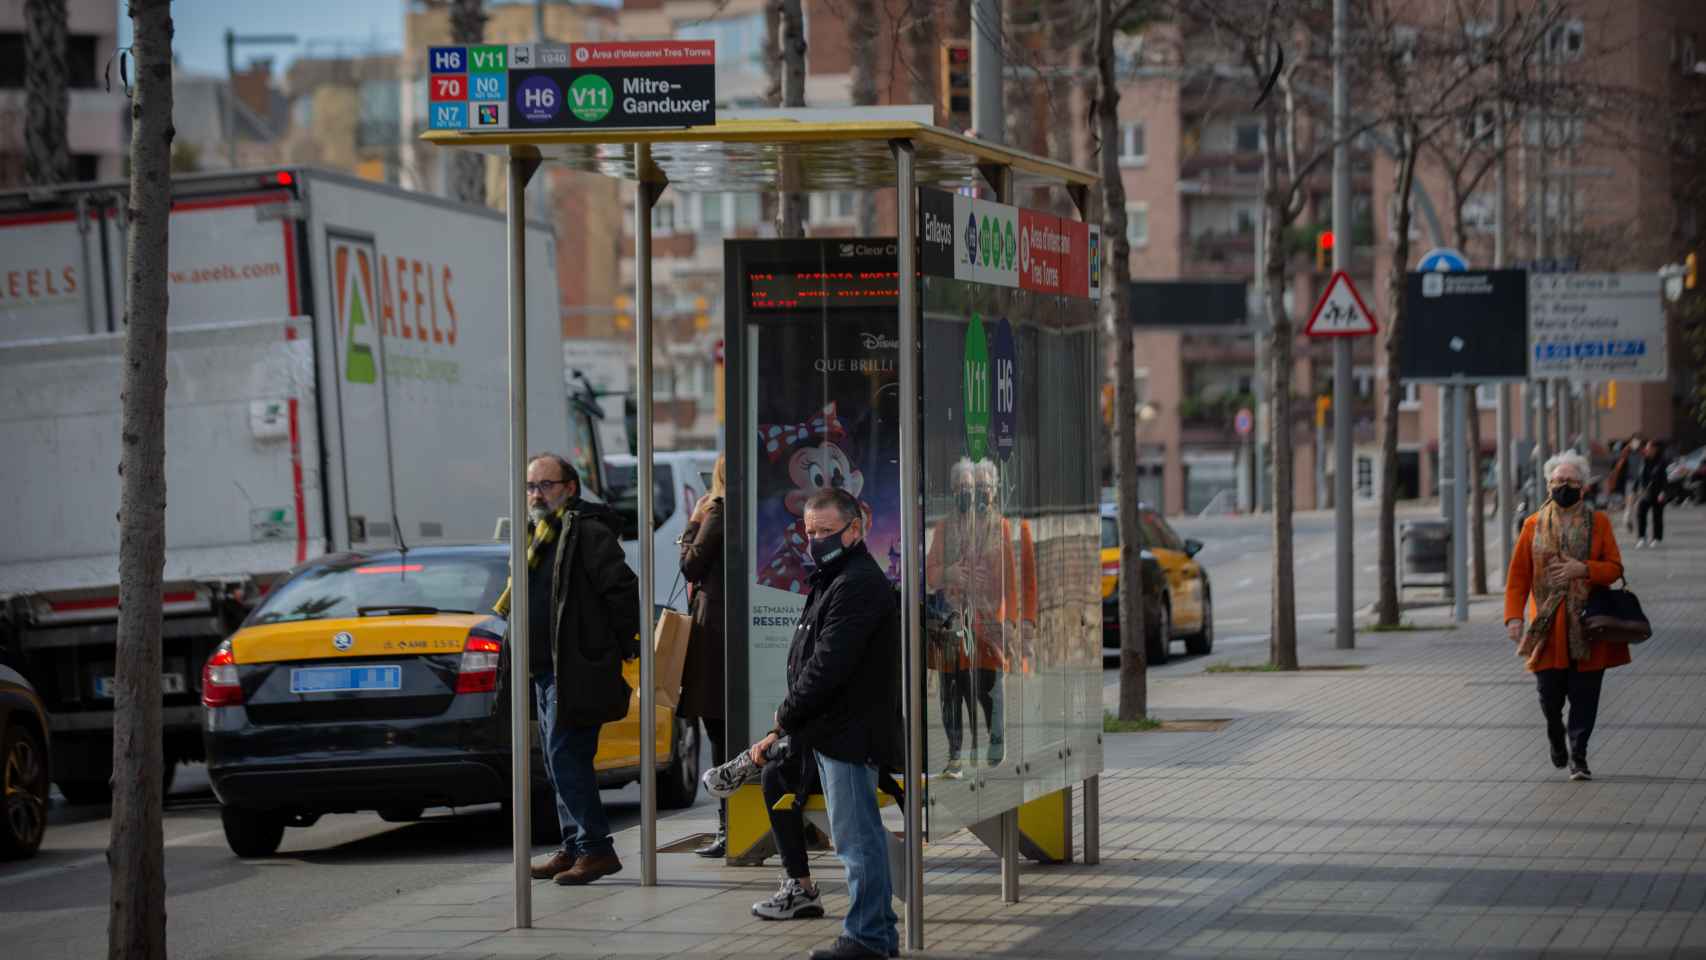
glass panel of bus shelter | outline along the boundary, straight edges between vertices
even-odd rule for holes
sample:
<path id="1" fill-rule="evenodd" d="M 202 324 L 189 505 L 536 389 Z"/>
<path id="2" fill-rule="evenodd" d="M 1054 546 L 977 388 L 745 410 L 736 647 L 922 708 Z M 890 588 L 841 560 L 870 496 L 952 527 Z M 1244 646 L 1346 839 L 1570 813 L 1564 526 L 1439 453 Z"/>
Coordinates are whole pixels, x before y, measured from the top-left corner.
<path id="1" fill-rule="evenodd" d="M 812 565 L 803 531 L 804 502 L 817 490 L 833 486 L 847 490 L 859 500 L 867 523 L 866 548 L 895 585 L 900 568 L 897 278 L 894 240 L 839 240 L 745 241 L 757 254 L 742 250 L 743 372 L 742 490 L 747 564 L 745 589 L 746 649 L 747 730 L 734 733 L 750 742 L 767 732 L 786 690 L 786 654 L 808 591 Z"/>
<path id="2" fill-rule="evenodd" d="M 1064 577 L 1073 612 L 1067 623 L 1071 645 L 1065 657 L 1068 708 L 1065 734 L 1068 750 L 1064 781 L 1069 786 L 1101 771 L 1103 697 L 1101 643 L 1099 478 L 1101 459 L 1098 390 L 1100 366 L 1096 332 L 1095 302 L 1083 298 L 1061 297 L 1062 330 L 1067 346 L 1066 362 L 1072 365 L 1066 381 L 1076 386 L 1062 392 L 1067 401 L 1061 407 L 1060 430 L 1064 443 L 1085 453 L 1068 461 L 1063 476 L 1063 494 L 1069 519 L 1069 546 L 1063 553 Z"/>

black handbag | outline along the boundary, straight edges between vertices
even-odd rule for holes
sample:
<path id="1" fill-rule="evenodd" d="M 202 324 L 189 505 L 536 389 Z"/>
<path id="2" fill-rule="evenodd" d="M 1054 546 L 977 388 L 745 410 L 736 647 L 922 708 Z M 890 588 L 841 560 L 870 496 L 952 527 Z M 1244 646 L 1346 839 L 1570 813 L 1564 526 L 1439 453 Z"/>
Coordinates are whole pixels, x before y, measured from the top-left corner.
<path id="1" fill-rule="evenodd" d="M 1643 611 L 1636 595 L 1628 589 L 1626 577 L 1620 577 L 1621 587 L 1594 586 L 1583 604 L 1581 619 L 1584 634 L 1590 641 L 1635 644 L 1643 642 L 1652 636 L 1651 624 Z M 1591 558 L 1591 534 L 1589 554 Z"/>

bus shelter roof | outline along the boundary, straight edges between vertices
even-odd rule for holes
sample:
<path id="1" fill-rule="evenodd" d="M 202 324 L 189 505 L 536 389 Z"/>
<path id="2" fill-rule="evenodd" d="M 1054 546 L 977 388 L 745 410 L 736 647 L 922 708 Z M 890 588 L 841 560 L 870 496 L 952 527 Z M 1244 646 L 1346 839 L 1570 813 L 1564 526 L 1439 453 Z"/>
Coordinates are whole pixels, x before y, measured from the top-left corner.
<path id="1" fill-rule="evenodd" d="M 422 138 L 437 145 L 523 159 L 536 158 L 573 169 L 626 180 L 665 182 L 678 190 L 710 192 L 800 192 L 886 189 L 896 185 L 897 170 L 890 143 L 898 140 L 911 141 L 915 151 L 914 170 L 917 183 L 941 183 L 969 180 L 987 168 L 1010 168 L 1016 188 L 1041 187 L 1087 188 L 1097 181 L 1096 175 L 1072 166 L 923 123 L 895 120 L 808 122 L 781 119 L 728 121 L 690 128 L 614 130 L 513 130 L 501 132 L 429 131 Z M 649 160 L 642 171 L 635 162 L 639 144 L 649 146 Z"/>

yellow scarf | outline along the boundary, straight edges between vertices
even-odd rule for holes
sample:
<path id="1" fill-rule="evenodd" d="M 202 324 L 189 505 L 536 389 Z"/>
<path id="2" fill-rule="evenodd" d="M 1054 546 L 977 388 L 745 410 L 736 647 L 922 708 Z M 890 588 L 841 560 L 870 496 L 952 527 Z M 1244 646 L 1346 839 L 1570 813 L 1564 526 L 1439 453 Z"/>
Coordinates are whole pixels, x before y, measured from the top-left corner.
<path id="1" fill-rule="evenodd" d="M 1584 505 L 1570 511 L 1562 510 L 1550 499 L 1539 513 L 1532 550 L 1532 592 L 1535 602 L 1536 614 L 1519 646 L 1519 654 L 1528 658 L 1551 638 L 1555 618 L 1561 613 L 1566 617 L 1569 653 L 1572 661 L 1586 660 L 1590 654 L 1588 641 L 1582 631 L 1580 615 L 1592 585 L 1586 578 L 1573 580 L 1564 588 L 1551 585 L 1547 569 L 1556 561 L 1574 559 L 1586 562 L 1590 555 L 1593 511 Z"/>
<path id="2" fill-rule="evenodd" d="M 547 554 L 568 522 L 571 502 L 565 502 L 563 506 L 557 509 L 550 517 L 536 521 L 528 533 L 527 561 L 529 569 L 536 569 L 541 559 Z M 502 618 L 509 615 L 512 600 L 513 574 L 493 608 L 494 612 Z"/>

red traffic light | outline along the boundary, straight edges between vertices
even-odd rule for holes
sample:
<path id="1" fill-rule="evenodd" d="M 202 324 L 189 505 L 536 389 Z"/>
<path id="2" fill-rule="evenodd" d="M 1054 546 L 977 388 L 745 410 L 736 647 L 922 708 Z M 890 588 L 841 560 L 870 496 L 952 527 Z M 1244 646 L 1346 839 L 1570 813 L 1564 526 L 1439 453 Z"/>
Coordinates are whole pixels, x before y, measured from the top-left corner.
<path id="1" fill-rule="evenodd" d="M 1319 249 L 1325 251 L 1329 251 L 1333 248 L 1334 242 L 1334 234 L 1331 230 L 1319 232 L 1317 240 Z"/>

